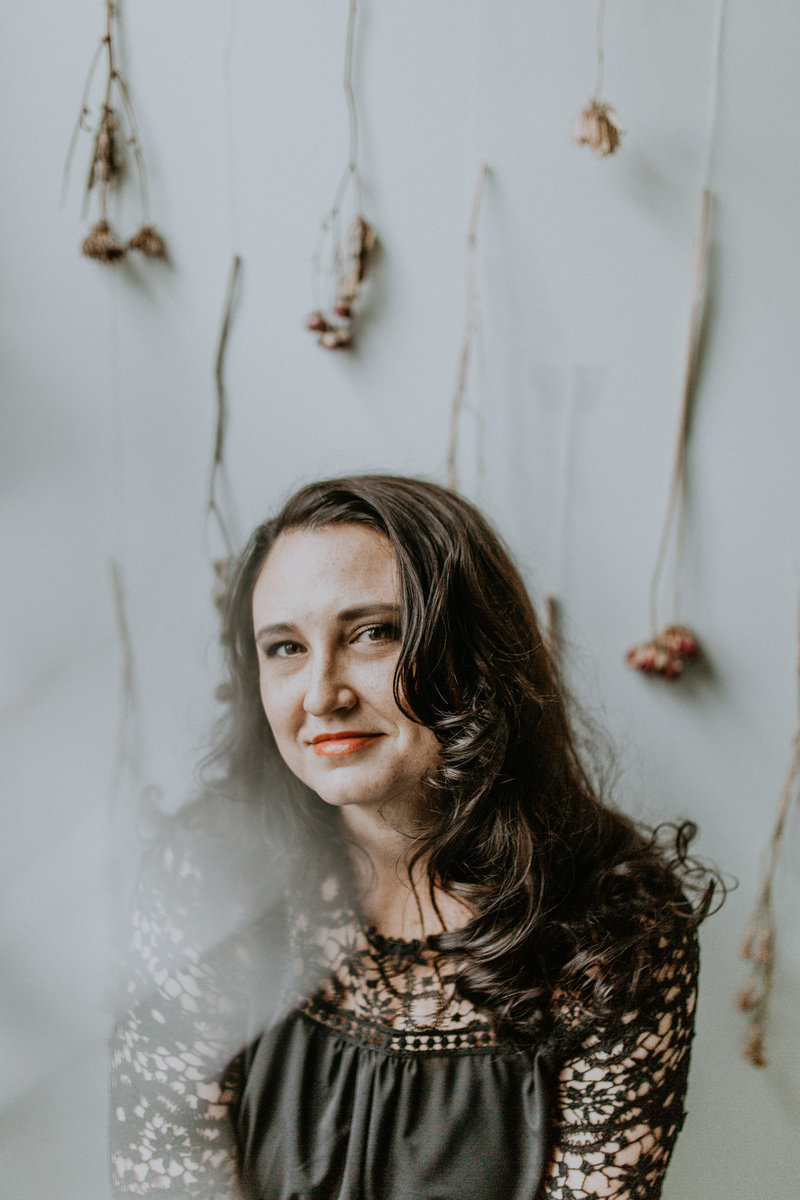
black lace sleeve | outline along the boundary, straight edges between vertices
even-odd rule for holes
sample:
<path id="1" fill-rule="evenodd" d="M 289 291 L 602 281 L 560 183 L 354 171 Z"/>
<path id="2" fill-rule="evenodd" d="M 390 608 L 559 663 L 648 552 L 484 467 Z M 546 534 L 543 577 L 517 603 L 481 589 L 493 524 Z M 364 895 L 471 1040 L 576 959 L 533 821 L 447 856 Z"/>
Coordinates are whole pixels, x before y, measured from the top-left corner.
<path id="1" fill-rule="evenodd" d="M 626 1013 L 621 1021 L 608 1028 L 578 1028 L 566 1007 L 561 1016 L 574 1046 L 560 1069 L 554 1126 L 552 1158 L 540 1200 L 585 1200 L 597 1197 L 612 1197 L 616 1200 L 658 1200 L 671 1153 L 685 1116 L 684 1103 L 694 1022 L 698 961 L 695 931 L 687 929 L 677 943 L 662 938 L 659 945 L 664 961 L 656 976 L 656 999 L 643 1010 Z"/>
<path id="2" fill-rule="evenodd" d="M 241 882 L 244 870 L 234 879 L 225 865 L 225 849 L 212 838 L 188 836 L 182 831 L 160 839 L 148 854 L 138 884 L 132 916 L 122 1013 L 111 1036 L 110 1152 L 114 1196 L 167 1194 L 180 1199 L 237 1200 L 240 1194 L 235 1176 L 235 1152 L 229 1115 L 241 1092 L 239 1052 L 246 1042 L 249 1002 L 260 965 L 263 928 L 246 913 Z"/>

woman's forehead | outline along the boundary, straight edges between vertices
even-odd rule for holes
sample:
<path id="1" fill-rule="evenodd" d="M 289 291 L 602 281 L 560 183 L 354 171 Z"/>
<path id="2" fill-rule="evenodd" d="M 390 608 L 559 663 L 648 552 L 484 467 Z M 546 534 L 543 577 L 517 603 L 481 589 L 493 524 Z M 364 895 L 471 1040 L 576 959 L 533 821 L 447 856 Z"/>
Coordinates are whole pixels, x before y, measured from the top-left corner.
<path id="1" fill-rule="evenodd" d="M 253 613 L 288 605 L 295 608 L 349 606 L 360 604 L 397 602 L 399 586 L 396 558 L 389 540 L 380 532 L 359 524 L 342 524 L 309 529 L 288 530 L 278 536 L 259 572 L 253 592 Z"/>

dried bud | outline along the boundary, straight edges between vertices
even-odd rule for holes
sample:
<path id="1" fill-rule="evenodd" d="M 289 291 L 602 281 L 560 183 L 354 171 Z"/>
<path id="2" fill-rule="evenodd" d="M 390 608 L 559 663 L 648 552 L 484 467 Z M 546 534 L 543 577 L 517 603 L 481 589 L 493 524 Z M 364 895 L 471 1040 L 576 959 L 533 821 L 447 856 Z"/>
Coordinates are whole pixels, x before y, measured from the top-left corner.
<path id="1" fill-rule="evenodd" d="M 613 154 L 620 145 L 622 131 L 619 126 L 614 109 L 605 104 L 592 100 L 579 116 L 573 130 L 573 136 L 578 143 L 589 146 L 597 155 L 603 157 Z"/>
<path id="2" fill-rule="evenodd" d="M 319 311 L 315 311 L 310 314 L 306 320 L 306 326 L 310 331 L 317 332 L 324 332 L 331 328 L 323 313 Z"/>
<path id="3" fill-rule="evenodd" d="M 111 229 L 107 220 L 100 220 L 92 228 L 82 244 L 82 251 L 84 255 L 106 263 L 113 263 L 123 258 L 126 252 L 126 247 L 119 240 Z"/>
<path id="4" fill-rule="evenodd" d="M 740 956 L 746 960 L 751 960 L 753 956 L 753 947 L 756 929 L 754 922 L 751 922 L 746 929 L 740 952 Z"/>
<path id="5" fill-rule="evenodd" d="M 108 184 L 117 175 L 119 167 L 116 152 L 116 143 L 115 136 L 118 126 L 113 109 L 106 105 L 103 109 L 102 115 L 95 139 L 94 152 L 89 174 L 88 185 L 89 190 L 95 183 L 102 184 Z"/>
<path id="6" fill-rule="evenodd" d="M 743 1052 L 745 1059 L 755 1067 L 762 1068 L 768 1064 L 764 1054 L 763 1037 L 761 1030 L 755 1026 L 749 1033 Z"/>
<path id="7" fill-rule="evenodd" d="M 337 301 L 334 307 L 334 313 L 336 317 L 346 321 L 352 319 L 352 307 L 350 299 L 341 296 Z"/>
<path id="8" fill-rule="evenodd" d="M 658 640 L 667 652 L 687 662 L 696 661 L 700 655 L 699 648 L 695 636 L 688 627 L 680 625 L 672 625 L 664 629 L 658 636 Z"/>
<path id="9" fill-rule="evenodd" d="M 369 260 L 376 243 L 376 235 L 374 230 L 364 218 L 359 215 L 354 220 L 350 232 L 350 254 L 354 261 L 354 272 L 356 283 L 361 283 L 366 276 L 369 265 Z"/>
<path id="10" fill-rule="evenodd" d="M 349 348 L 352 343 L 352 336 L 351 332 L 347 327 L 335 326 L 327 329 L 320 334 L 319 341 L 322 346 L 329 349 L 340 349 Z"/>
<path id="11" fill-rule="evenodd" d="M 166 246 L 163 239 L 153 226 L 145 225 L 129 240 L 128 249 L 138 251 L 148 257 L 156 259 L 166 259 L 167 254 Z"/>
<path id="12" fill-rule="evenodd" d="M 736 1001 L 736 1006 L 739 1011 L 746 1013 L 750 1012 L 759 1004 L 759 996 L 754 982 L 751 980 L 744 984 L 737 996 Z"/>
<path id="13" fill-rule="evenodd" d="M 773 939 L 772 929 L 768 928 L 762 928 L 759 934 L 755 956 L 755 960 L 759 965 L 771 966 L 774 962 Z"/>
<path id="14" fill-rule="evenodd" d="M 230 683 L 222 683 L 215 689 L 215 696 L 218 701 L 222 703 L 228 703 L 232 700 L 233 690 Z"/>

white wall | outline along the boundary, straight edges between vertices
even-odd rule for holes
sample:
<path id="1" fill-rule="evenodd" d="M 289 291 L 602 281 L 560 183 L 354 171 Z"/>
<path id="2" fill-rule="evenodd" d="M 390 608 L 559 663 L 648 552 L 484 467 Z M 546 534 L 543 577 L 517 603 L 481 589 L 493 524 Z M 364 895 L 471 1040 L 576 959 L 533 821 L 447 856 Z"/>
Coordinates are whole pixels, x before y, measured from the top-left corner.
<path id="1" fill-rule="evenodd" d="M 687 1122 L 666 1186 L 669 1200 L 796 1200 L 799 1171 L 798 822 L 794 811 L 776 891 L 781 943 L 765 1072 L 741 1061 L 742 1021 L 731 1005 L 744 971 L 736 956 L 787 764 L 796 715 L 795 650 L 800 558 L 797 539 L 800 351 L 793 318 L 800 257 L 796 139 L 800 13 L 790 0 L 727 1 L 715 150 L 712 297 L 691 450 L 684 613 L 700 634 L 711 664 L 673 688 L 629 673 L 621 663 L 625 648 L 648 633 L 647 595 L 671 468 L 687 327 L 690 264 L 702 176 L 716 0 L 612 0 L 608 7 L 606 92 L 627 130 L 620 155 L 604 162 L 569 142 L 570 123 L 593 89 L 595 5 L 583 0 L 362 0 L 356 59 L 368 215 L 381 235 L 382 254 L 357 355 L 324 353 L 302 326 L 310 301 L 309 258 L 345 158 L 346 116 L 340 87 L 346 1 L 126 0 L 125 61 L 150 172 L 153 215 L 170 243 L 171 265 L 100 266 L 81 257 L 80 190 L 91 142 L 81 138 L 66 207 L 58 208 L 63 160 L 102 18 L 102 4 L 34 0 L 7 14 L 1 78 L 5 138 L 2 236 L 4 609 L 2 918 L 2 1167 L 7 1200 L 105 1197 L 105 1065 L 107 954 L 125 812 L 109 815 L 121 671 L 107 563 L 115 555 L 124 570 L 136 654 L 147 774 L 175 805 L 186 796 L 215 706 L 216 652 L 203 516 L 214 416 L 212 363 L 231 255 L 244 256 L 243 286 L 229 345 L 229 482 L 240 537 L 296 483 L 327 473 L 376 468 L 443 478 L 448 418 L 463 318 L 465 235 L 478 159 L 492 168 L 480 225 L 479 275 L 485 324 L 487 423 L 484 485 L 476 481 L 467 420 L 464 482 L 509 538 L 537 594 L 559 592 L 573 649 L 570 671 L 580 695 L 602 715 L 619 747 L 622 802 L 649 820 L 692 814 L 703 828 L 700 849 L 740 879 L 740 888 L 704 930 L 702 995 Z"/>

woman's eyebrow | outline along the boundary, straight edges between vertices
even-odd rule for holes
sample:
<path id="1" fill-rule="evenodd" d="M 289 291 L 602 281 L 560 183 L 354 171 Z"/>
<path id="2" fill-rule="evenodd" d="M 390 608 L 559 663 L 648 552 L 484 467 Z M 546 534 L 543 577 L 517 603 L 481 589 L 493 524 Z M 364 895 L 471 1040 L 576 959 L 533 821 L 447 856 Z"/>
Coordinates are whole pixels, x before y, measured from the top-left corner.
<path id="1" fill-rule="evenodd" d="M 397 604 L 377 601 L 344 609 L 337 614 L 337 620 L 344 623 L 370 616 L 381 615 L 391 615 L 399 618 L 401 611 Z"/>
<path id="2" fill-rule="evenodd" d="M 343 624 L 352 621 L 371 616 L 390 616 L 398 620 L 402 612 L 399 605 L 377 601 L 347 608 L 337 613 L 336 620 Z M 288 635 L 296 632 L 298 627 L 290 622 L 279 622 L 260 627 L 254 634 L 256 639 L 266 636 L 273 636 Z"/>

